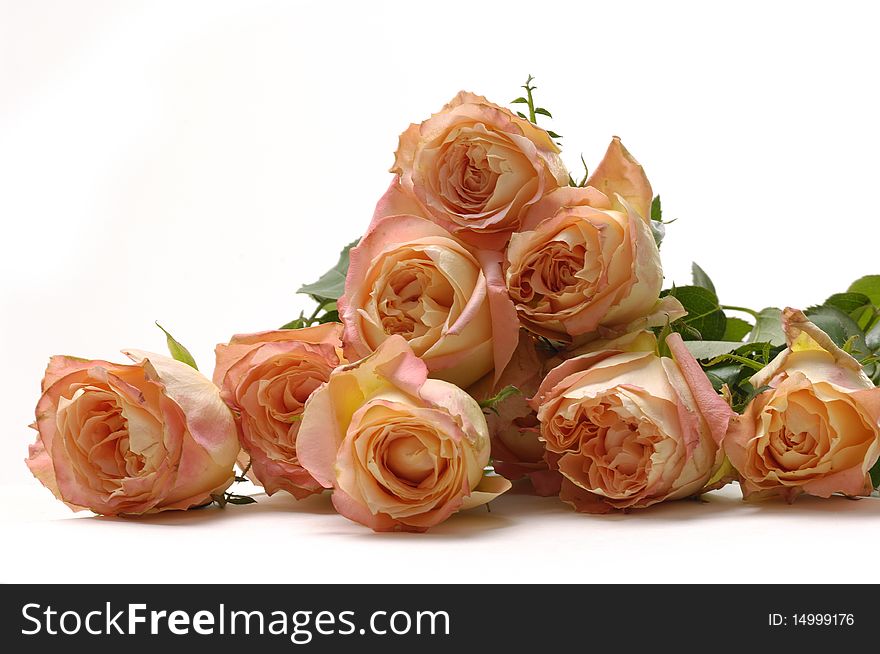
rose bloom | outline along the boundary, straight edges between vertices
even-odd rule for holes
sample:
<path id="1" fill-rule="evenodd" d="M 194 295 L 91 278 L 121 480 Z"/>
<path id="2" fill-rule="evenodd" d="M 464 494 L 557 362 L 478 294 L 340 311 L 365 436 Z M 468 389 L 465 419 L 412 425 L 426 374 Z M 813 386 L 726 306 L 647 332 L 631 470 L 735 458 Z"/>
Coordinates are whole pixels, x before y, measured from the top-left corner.
<path id="1" fill-rule="evenodd" d="M 568 174 L 559 156 L 559 150 L 546 131 L 480 96 L 461 91 L 441 111 L 419 125 L 413 124 L 402 134 L 392 171 L 399 175 L 377 208 L 377 216 L 412 212 L 413 203 L 422 208 L 421 212 L 467 241 L 492 249 L 501 250 L 512 232 L 518 230 L 523 212 L 548 192 L 568 183 Z"/>
<path id="2" fill-rule="evenodd" d="M 250 460 L 250 472 L 270 495 L 279 490 L 287 491 L 299 499 L 324 489 L 301 465 L 297 459 L 296 441 L 304 406 L 311 393 L 328 379 L 333 369 L 345 361 L 341 348 L 341 325 L 336 322 L 302 329 L 280 330 L 234 336 L 230 342 L 216 346 L 215 382 L 220 388 L 223 399 L 231 407 L 239 425 L 241 443 Z"/>
<path id="3" fill-rule="evenodd" d="M 841 349 L 801 312 L 788 308 L 782 314 L 788 346 L 767 366 L 750 379 L 755 388 L 770 387 L 752 400 L 744 414 L 732 422 L 725 446 L 729 459 L 739 473 L 744 497 L 754 499 L 777 495 L 792 501 L 801 493 L 824 497 L 837 493 L 853 496 L 870 495 L 872 487 L 869 471 L 880 456 L 880 389 L 873 386 L 857 361 Z"/>
<path id="4" fill-rule="evenodd" d="M 536 407 L 543 441 L 552 460 L 565 478 L 560 497 L 580 511 L 598 513 L 646 507 L 662 501 L 688 497 L 702 492 L 723 463 L 721 444 L 733 412 L 712 387 L 703 370 L 686 349 L 677 333 L 666 338 L 674 358 L 661 357 L 656 354 L 656 340 L 649 331 L 627 345 L 628 350 L 610 349 L 584 354 L 564 362 L 548 374 L 533 401 Z"/>
<path id="5" fill-rule="evenodd" d="M 510 385 L 518 390 L 496 403 L 491 410 L 485 412 L 491 438 L 492 464 L 495 472 L 511 480 L 527 479 L 535 493 L 542 496 L 558 495 L 562 478 L 558 470 L 550 468 L 545 458 L 545 448 L 539 437 L 539 424 L 535 410 L 528 400 L 537 390 L 544 377 L 550 352 L 536 345 L 534 336 L 521 329 L 519 343 L 510 362 L 496 383 L 491 373 L 466 390 L 480 401 L 491 398 Z"/>
<path id="6" fill-rule="evenodd" d="M 36 478 L 75 511 L 85 508 L 104 515 L 135 515 L 203 505 L 230 486 L 234 478 L 233 467 L 239 448 L 234 419 L 213 383 L 191 367 L 167 357 L 135 351 L 125 351 L 135 364 L 121 364 L 63 356 L 52 357 L 42 383 L 43 392 L 36 409 L 36 429 L 40 432 L 25 461 Z"/>
<path id="7" fill-rule="evenodd" d="M 499 258 L 491 253 L 474 253 L 446 230 L 427 219 L 411 215 L 387 216 L 374 223 L 359 244 L 351 250 L 344 295 L 338 301 L 341 320 L 345 326 L 344 341 L 349 359 L 354 360 L 368 355 L 392 335 L 403 336 L 414 351 L 427 365 L 432 376 L 466 387 L 493 369 L 502 371 L 516 346 L 518 326 L 515 311 L 504 289 Z"/>
<path id="8" fill-rule="evenodd" d="M 652 190 L 642 169 L 615 137 L 598 169 L 588 183 L 601 187 L 561 188 L 544 197 L 527 210 L 522 222 L 523 231 L 512 235 L 507 253 L 506 284 L 523 326 L 535 333 L 557 341 L 570 342 L 586 336 L 608 336 L 610 332 L 630 330 L 632 322 L 655 311 L 663 279 L 659 254 L 645 212 L 649 210 Z M 613 173 L 617 178 L 596 177 Z"/>
<path id="9" fill-rule="evenodd" d="M 510 487 L 503 477 L 483 477 L 483 471 L 489 460 L 490 446 L 486 421 L 478 404 L 465 392 L 446 381 L 427 379 L 427 368 L 400 336 L 387 339 L 372 355 L 356 363 L 338 368 L 308 400 L 297 440 L 300 462 L 323 486 L 333 489 L 332 501 L 340 514 L 378 531 L 424 531 L 444 520 L 457 511 L 486 503 Z"/>

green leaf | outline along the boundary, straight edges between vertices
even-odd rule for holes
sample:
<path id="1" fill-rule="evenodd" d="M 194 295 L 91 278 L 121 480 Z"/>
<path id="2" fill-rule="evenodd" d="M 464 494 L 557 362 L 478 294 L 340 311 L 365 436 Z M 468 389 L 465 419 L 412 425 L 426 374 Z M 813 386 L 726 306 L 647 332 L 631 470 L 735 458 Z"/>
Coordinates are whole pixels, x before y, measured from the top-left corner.
<path id="1" fill-rule="evenodd" d="M 868 297 L 875 306 L 880 306 L 880 275 L 867 275 L 853 282 L 847 290 L 851 293 L 861 293 Z"/>
<path id="2" fill-rule="evenodd" d="M 324 324 L 330 322 L 339 322 L 340 320 L 338 310 L 328 311 L 321 315 L 317 319 L 318 324 Z"/>
<path id="3" fill-rule="evenodd" d="M 497 405 L 512 396 L 520 393 L 520 390 L 516 386 L 508 385 L 500 390 L 496 395 L 478 402 L 479 406 L 483 409 L 492 411 L 497 414 Z"/>
<path id="4" fill-rule="evenodd" d="M 741 343 L 744 338 L 750 333 L 753 327 L 752 324 L 742 319 L 728 316 L 727 319 L 724 336 L 722 340 L 727 341 L 736 341 Z"/>
<path id="5" fill-rule="evenodd" d="M 864 335 L 854 320 L 847 314 L 832 306 L 824 305 L 810 308 L 805 311 L 806 316 L 829 336 L 840 348 L 849 342 L 852 354 L 857 358 L 861 358 L 870 354 L 866 345 Z"/>
<path id="6" fill-rule="evenodd" d="M 760 311 L 757 316 L 756 323 L 749 335 L 747 341 L 750 343 L 768 343 L 774 346 L 784 345 L 786 341 L 782 326 L 782 313 L 779 308 L 769 307 Z"/>
<path id="7" fill-rule="evenodd" d="M 853 311 L 849 313 L 863 331 L 870 331 L 876 324 L 880 323 L 880 311 L 872 304 Z"/>
<path id="8" fill-rule="evenodd" d="M 693 284 L 707 289 L 709 290 L 717 296 L 717 292 L 711 279 L 705 272 L 696 262 L 692 262 L 692 274 Z"/>
<path id="9" fill-rule="evenodd" d="M 533 110 L 537 114 L 544 115 L 550 118 L 552 118 L 552 114 L 547 110 L 541 107 L 538 107 Z"/>
<path id="10" fill-rule="evenodd" d="M 349 244 L 342 250 L 335 266 L 323 274 L 317 281 L 300 287 L 297 293 L 307 294 L 313 297 L 317 302 L 326 304 L 326 301 L 334 301 L 343 295 L 346 275 L 349 267 L 349 251 L 359 243 L 359 239 Z"/>
<path id="11" fill-rule="evenodd" d="M 699 360 L 713 359 L 722 355 L 732 353 L 738 350 L 744 344 L 740 341 L 737 342 L 724 340 L 716 341 L 698 340 L 684 341 L 685 346 L 694 357 Z"/>
<path id="12" fill-rule="evenodd" d="M 303 328 L 306 324 L 306 320 L 302 313 L 299 317 L 291 321 L 280 327 L 280 329 L 298 329 Z"/>
<path id="13" fill-rule="evenodd" d="M 651 229 L 655 242 L 659 250 L 666 233 L 666 229 L 665 225 L 661 221 L 651 219 L 650 224 Z"/>
<path id="14" fill-rule="evenodd" d="M 523 113 L 519 111 L 517 111 L 516 114 L 523 119 L 528 120 L 528 117 Z"/>
<path id="15" fill-rule="evenodd" d="M 156 321 L 155 324 L 165 334 L 166 338 L 167 347 L 172 358 L 188 365 L 197 370 L 198 368 L 194 358 L 188 350 L 180 343 L 166 330 Z"/>
<path id="16" fill-rule="evenodd" d="M 510 102 L 512 103 L 510 104 L 528 104 L 528 100 L 524 97 L 518 97 Z"/>
<path id="17" fill-rule="evenodd" d="M 706 371 L 706 373 L 715 390 L 720 392 L 725 383 L 730 388 L 735 388 L 737 383 L 743 378 L 744 367 L 735 363 L 726 363 L 728 364 L 717 365 Z M 752 371 L 749 370 L 746 375 L 751 377 Z"/>
<path id="18" fill-rule="evenodd" d="M 875 489 L 880 488 L 880 460 L 878 460 L 870 470 L 870 476 L 872 483 L 872 485 Z"/>
<path id="19" fill-rule="evenodd" d="M 694 340 L 687 331 L 680 329 L 679 323 L 699 332 L 702 340 L 716 341 L 722 340 L 726 329 L 726 317 L 719 305 L 717 297 L 713 292 L 700 286 L 681 286 L 665 291 L 661 295 L 671 295 L 677 298 L 689 314 L 672 324 L 685 340 Z"/>
<path id="20" fill-rule="evenodd" d="M 823 304 L 829 306 L 836 308 L 848 314 L 850 314 L 867 306 L 872 304 L 870 299 L 866 294 L 855 292 L 848 292 L 846 293 L 836 293 L 829 297 Z"/>
<path id="21" fill-rule="evenodd" d="M 868 350 L 872 352 L 877 352 L 880 348 L 880 321 L 869 330 L 865 336 L 865 343 Z"/>
<path id="22" fill-rule="evenodd" d="M 651 206 L 650 213 L 650 217 L 652 221 L 662 221 L 662 212 L 661 199 L 659 195 L 656 195 L 653 199 Z"/>
<path id="23" fill-rule="evenodd" d="M 766 385 L 756 388 L 749 382 L 745 382 L 739 385 L 739 387 L 743 394 L 732 408 L 738 413 L 743 413 L 754 398 L 766 391 L 771 389 L 771 387 Z"/>
<path id="24" fill-rule="evenodd" d="M 553 138 L 559 139 L 564 137 L 551 130 L 546 130 L 548 135 Z"/>

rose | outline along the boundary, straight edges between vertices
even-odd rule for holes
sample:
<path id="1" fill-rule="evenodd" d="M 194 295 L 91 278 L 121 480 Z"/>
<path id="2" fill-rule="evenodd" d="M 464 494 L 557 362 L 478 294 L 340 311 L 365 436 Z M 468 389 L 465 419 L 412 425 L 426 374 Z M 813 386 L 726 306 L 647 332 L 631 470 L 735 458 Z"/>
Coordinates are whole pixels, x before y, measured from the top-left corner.
<path id="1" fill-rule="evenodd" d="M 427 219 L 410 215 L 387 216 L 374 224 L 357 246 L 351 250 L 344 295 L 338 302 L 341 319 L 345 326 L 344 339 L 347 355 L 353 360 L 366 356 L 393 334 L 403 336 L 417 355 L 423 359 L 432 375 L 464 387 L 469 385 L 493 369 L 502 371 L 516 345 L 518 328 L 514 309 L 504 289 L 499 258 L 489 252 L 474 253 L 450 233 Z"/>
<path id="2" fill-rule="evenodd" d="M 696 495 L 708 485 L 724 460 L 720 446 L 733 411 L 715 392 L 704 372 L 684 346 L 679 334 L 672 334 L 665 340 L 674 358 L 657 356 L 655 338 L 647 331 L 624 349 L 610 349 L 584 354 L 562 363 L 548 374 L 533 401 L 537 409 L 542 437 L 551 459 L 565 478 L 560 497 L 580 511 L 599 513 L 645 507 L 663 501 Z"/>
<path id="3" fill-rule="evenodd" d="M 42 383 L 43 392 L 36 409 L 36 428 L 39 434 L 26 462 L 34 475 L 61 500 L 76 510 L 87 508 L 104 515 L 135 515 L 173 509 L 185 509 L 212 501 L 212 495 L 223 492 L 234 480 L 233 465 L 240 449 L 233 417 L 212 382 L 187 365 L 166 357 L 132 350 L 124 352 L 136 363 L 120 364 L 62 356 L 52 357 Z"/>
<path id="4" fill-rule="evenodd" d="M 644 212 L 651 204 L 651 189 L 642 169 L 615 137 L 602 163 L 588 182 L 601 188 L 603 192 L 592 186 L 581 188 L 564 187 L 550 193 L 527 210 L 522 222 L 523 231 L 512 235 L 507 253 L 506 284 L 523 326 L 537 334 L 559 341 L 570 342 L 580 337 L 628 331 L 632 322 L 653 312 L 662 286 L 662 272 L 658 249 Z"/>
<path id="5" fill-rule="evenodd" d="M 502 249 L 512 231 L 517 231 L 523 211 L 551 190 L 568 183 L 568 175 L 559 156 L 559 150 L 546 131 L 479 96 L 462 91 L 439 112 L 419 125 L 413 124 L 401 136 L 392 172 L 399 175 L 377 208 L 377 217 L 401 213 L 413 213 L 413 205 L 421 207 L 420 211 L 465 240 L 492 249 Z"/>
<path id="6" fill-rule="evenodd" d="M 753 500 L 777 494 L 791 501 L 801 493 L 824 497 L 839 493 L 851 496 L 870 495 L 872 488 L 869 472 L 880 456 L 880 388 L 874 387 L 856 360 L 840 348 L 801 312 L 790 308 L 783 311 L 783 324 L 788 346 L 767 366 L 749 380 L 755 388 L 769 387 L 750 402 L 744 414 L 733 421 L 724 445 L 729 459 L 739 473 L 744 496 Z"/>
<path id="7" fill-rule="evenodd" d="M 499 477 L 483 477 L 483 470 L 489 460 L 489 439 L 485 419 L 477 402 L 463 391 L 446 381 L 427 379 L 427 366 L 415 356 L 403 338 L 395 335 L 384 342 L 370 357 L 335 370 L 326 384 L 314 392 L 308 400 L 296 444 L 301 464 L 326 488 L 333 488 L 332 501 L 340 514 L 379 531 L 399 530 L 423 531 L 439 523 L 457 511 L 488 502 L 509 487 L 509 482 Z"/>
<path id="8" fill-rule="evenodd" d="M 485 414 L 491 438 L 493 467 L 495 472 L 513 481 L 524 478 L 528 479 L 535 493 L 542 496 L 558 495 L 562 477 L 557 470 L 548 468 L 544 445 L 539 438 L 539 424 L 536 413 L 528 400 L 537 390 L 544 377 L 550 352 L 536 345 L 534 337 L 527 331 L 521 329 L 518 347 L 497 382 L 491 373 L 468 389 L 469 394 L 481 401 L 486 401 L 497 397 L 500 392 L 511 387 L 515 390 L 505 397 L 497 400 Z"/>
<path id="9" fill-rule="evenodd" d="M 344 362 L 341 349 L 341 325 L 336 322 L 302 329 L 281 330 L 234 336 L 229 343 L 217 346 L 214 380 L 221 390 L 221 396 L 232 409 L 239 427 L 242 447 L 249 456 L 252 474 L 270 495 L 279 490 L 285 490 L 299 499 L 324 490 L 298 462 L 296 450 L 296 439 L 305 402 L 314 390 L 326 381 L 334 368 Z"/>

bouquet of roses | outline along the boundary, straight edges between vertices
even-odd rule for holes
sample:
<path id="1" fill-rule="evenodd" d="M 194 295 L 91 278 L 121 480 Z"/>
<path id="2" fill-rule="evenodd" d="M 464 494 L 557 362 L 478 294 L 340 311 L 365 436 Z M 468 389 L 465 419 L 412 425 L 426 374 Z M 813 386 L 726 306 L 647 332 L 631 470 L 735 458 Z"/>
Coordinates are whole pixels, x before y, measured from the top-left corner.
<path id="1" fill-rule="evenodd" d="M 597 167 L 574 178 L 561 161 L 559 135 L 536 124 L 551 113 L 535 103 L 530 76 L 512 111 L 462 91 L 439 112 L 402 132 L 390 183 L 362 237 L 344 249 L 336 266 L 300 291 L 314 298 L 317 308 L 277 330 L 235 336 L 217 347 L 213 381 L 200 374 L 189 352 L 166 332 L 171 357 L 127 349 L 128 364 L 57 356 L 50 360 L 36 412 L 37 439 L 26 462 L 35 476 L 67 505 L 110 515 L 134 515 L 220 503 L 250 503 L 254 499 L 227 490 L 246 476 L 270 493 L 285 491 L 299 499 L 329 489 L 338 513 L 377 530 L 425 531 L 456 512 L 487 503 L 521 480 L 540 495 L 556 495 L 580 511 L 598 513 L 643 508 L 665 500 L 693 497 L 738 479 L 746 498 L 870 495 L 880 478 L 880 275 L 867 276 L 807 311 L 724 307 L 706 273 L 695 263 L 693 284 L 664 289 L 659 250 L 665 231 L 660 201 L 641 166 L 615 136 Z"/>

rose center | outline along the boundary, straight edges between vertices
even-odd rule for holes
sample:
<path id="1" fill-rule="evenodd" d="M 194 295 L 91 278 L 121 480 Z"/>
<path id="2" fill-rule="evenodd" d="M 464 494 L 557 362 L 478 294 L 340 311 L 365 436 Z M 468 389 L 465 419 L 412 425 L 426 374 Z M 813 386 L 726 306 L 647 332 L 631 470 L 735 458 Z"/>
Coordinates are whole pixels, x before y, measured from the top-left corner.
<path id="1" fill-rule="evenodd" d="M 410 339 L 422 336 L 432 329 L 444 324 L 454 301 L 454 291 L 450 283 L 437 269 L 432 261 L 422 260 L 399 262 L 388 276 L 386 285 L 382 288 L 378 308 L 383 330 L 388 334 L 398 334 Z"/>
<path id="2" fill-rule="evenodd" d="M 60 415 L 75 436 L 72 440 L 78 454 L 86 459 L 91 466 L 107 479 L 120 479 L 137 476 L 145 467 L 146 459 L 142 454 L 132 451 L 130 445 L 129 425 L 115 396 L 110 390 L 94 387 L 88 387 L 77 392 L 71 402 Z M 75 421 L 79 425 L 73 426 L 69 421 Z"/>
<path id="3" fill-rule="evenodd" d="M 387 469 L 399 479 L 412 485 L 417 486 L 435 471 L 436 459 L 420 439 L 413 436 L 407 436 L 394 440 L 389 446 L 386 453 L 385 462 Z"/>

